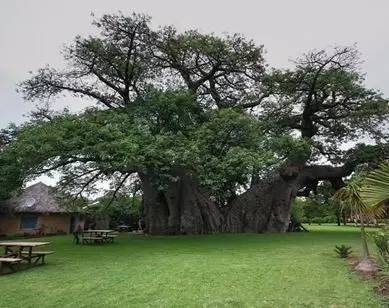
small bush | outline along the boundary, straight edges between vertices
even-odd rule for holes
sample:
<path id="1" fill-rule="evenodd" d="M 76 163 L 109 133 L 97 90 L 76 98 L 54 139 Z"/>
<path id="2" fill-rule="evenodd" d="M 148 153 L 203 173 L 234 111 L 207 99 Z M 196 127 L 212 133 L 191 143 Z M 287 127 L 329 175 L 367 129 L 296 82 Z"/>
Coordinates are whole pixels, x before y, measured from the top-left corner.
<path id="1" fill-rule="evenodd" d="M 322 218 L 320 217 L 315 217 L 311 219 L 311 223 L 316 223 L 320 225 L 323 223 L 324 223 Z"/>
<path id="2" fill-rule="evenodd" d="M 297 201 L 293 203 L 292 210 L 292 214 L 295 219 L 299 222 L 303 222 L 304 216 L 304 210 L 303 203 Z"/>
<path id="3" fill-rule="evenodd" d="M 325 223 L 336 223 L 337 221 L 337 219 L 335 215 L 327 215 L 329 216 L 325 216 L 322 218 L 322 222 Z"/>
<path id="4" fill-rule="evenodd" d="M 350 255 L 352 251 L 351 252 L 351 247 L 343 245 L 339 246 L 335 246 L 335 251 L 341 259 L 342 258 L 346 258 Z"/>
<path id="5" fill-rule="evenodd" d="M 387 234 L 385 232 L 381 231 L 374 234 L 372 236 L 378 251 L 380 255 L 384 256 L 385 257 L 389 255 L 389 247 L 388 243 L 389 239 Z"/>
<path id="6" fill-rule="evenodd" d="M 389 247 L 388 243 L 389 239 L 389 233 L 387 229 L 383 228 L 382 230 L 374 234 L 372 234 L 372 237 L 376 246 L 378 254 L 376 259 L 380 274 L 384 279 L 388 279 L 389 277 Z"/>

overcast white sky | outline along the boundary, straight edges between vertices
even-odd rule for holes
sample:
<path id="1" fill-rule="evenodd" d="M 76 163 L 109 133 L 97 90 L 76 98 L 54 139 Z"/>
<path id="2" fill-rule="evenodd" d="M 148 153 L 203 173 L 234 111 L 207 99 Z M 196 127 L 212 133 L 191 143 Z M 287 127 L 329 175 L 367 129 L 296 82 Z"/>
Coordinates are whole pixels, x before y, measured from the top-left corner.
<path id="1" fill-rule="evenodd" d="M 96 16 L 121 11 L 125 14 L 134 11 L 151 15 L 155 26 L 167 24 L 173 24 L 181 30 L 197 28 L 203 32 L 232 33 L 237 32 L 255 40 L 259 44 L 264 44 L 267 51 L 267 60 L 272 66 L 283 67 L 289 65 L 289 60 L 312 48 L 323 48 L 335 45 L 346 45 L 357 44 L 364 60 L 363 69 L 367 74 L 367 86 L 382 90 L 388 97 L 389 90 L 389 0 L 271 0 L 241 0 L 237 1 L 225 0 L 164 0 L 112 0 L 108 1 L 94 0 L 28 0 L 0 0 L 0 128 L 5 127 L 10 121 L 19 123 L 24 120 L 23 116 L 34 107 L 34 103 L 24 102 L 15 90 L 16 84 L 26 78 L 29 71 L 34 71 L 47 64 L 58 66 L 63 65 L 60 50 L 64 43 L 68 43 L 78 34 L 87 34 L 92 32 L 90 12 L 94 12 Z M 74 110 L 82 108 L 82 103 L 69 98 L 60 100 L 59 106 L 69 105 Z"/>
<path id="2" fill-rule="evenodd" d="M 4 127 L 11 121 L 18 122 L 23 121 L 23 115 L 34 107 L 33 103 L 24 102 L 15 90 L 16 84 L 27 77 L 28 71 L 33 71 L 47 64 L 62 66 L 60 50 L 64 43 L 68 43 L 78 34 L 88 34 L 93 30 L 90 24 L 92 10 L 97 17 L 104 13 L 122 11 L 123 13 L 142 12 L 152 16 L 154 25 L 172 24 L 181 29 L 197 28 L 204 32 L 239 32 L 266 46 L 268 63 L 279 68 L 287 66 L 290 60 L 310 49 L 327 47 L 335 44 L 346 45 L 357 43 L 364 59 L 363 69 L 367 74 L 367 85 L 382 90 L 387 96 L 389 92 L 389 64 L 387 58 L 389 54 L 389 1 L 385 0 L 297 0 L 293 1 L 281 0 L 263 1 L 242 0 L 238 1 L 206 0 L 167 0 L 163 1 L 139 0 L 113 1 L 85 0 L 81 1 L 71 0 L 64 1 L 54 0 L 0 0 L 0 128 Z M 69 98 L 60 100 L 59 105 L 69 105 L 73 108 L 81 108 L 80 103 Z"/>

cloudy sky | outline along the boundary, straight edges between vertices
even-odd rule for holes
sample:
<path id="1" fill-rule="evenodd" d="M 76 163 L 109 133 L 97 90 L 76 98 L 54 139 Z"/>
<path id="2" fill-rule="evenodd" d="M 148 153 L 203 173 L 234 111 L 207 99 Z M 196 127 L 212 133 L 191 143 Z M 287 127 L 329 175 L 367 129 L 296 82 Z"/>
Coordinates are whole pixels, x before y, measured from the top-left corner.
<path id="1" fill-rule="evenodd" d="M 223 0 L 167 0 L 163 1 L 153 0 L 100 1 L 96 0 L 71 1 L 47 0 L 0 0 L 0 128 L 4 127 L 11 121 L 19 123 L 25 119 L 23 115 L 35 107 L 33 103 L 23 101 L 20 94 L 16 93 L 16 84 L 27 77 L 29 71 L 34 71 L 48 63 L 58 67 L 63 65 L 60 52 L 63 44 L 68 43 L 78 34 L 84 35 L 92 33 L 91 20 L 91 12 L 98 16 L 104 13 L 122 11 L 123 13 L 140 12 L 153 16 L 153 26 L 173 24 L 181 30 L 197 28 L 204 32 L 231 33 L 237 32 L 255 40 L 259 44 L 264 44 L 267 51 L 267 60 L 272 66 L 283 67 L 290 65 L 289 60 L 312 48 L 324 48 L 336 45 L 349 45 L 357 43 L 364 60 L 363 69 L 367 74 L 367 85 L 381 90 L 389 96 L 389 29 L 388 25 L 389 13 L 389 0 L 301 0 L 289 1 L 241 0 L 237 1 Z M 69 105 L 73 110 L 82 108 L 83 103 L 70 98 L 57 101 L 57 106 Z"/>

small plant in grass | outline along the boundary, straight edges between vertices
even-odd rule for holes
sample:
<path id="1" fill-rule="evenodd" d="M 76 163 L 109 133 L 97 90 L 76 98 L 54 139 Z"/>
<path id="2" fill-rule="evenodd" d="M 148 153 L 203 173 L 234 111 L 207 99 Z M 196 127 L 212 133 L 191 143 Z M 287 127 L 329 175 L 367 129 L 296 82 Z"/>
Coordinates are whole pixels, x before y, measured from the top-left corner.
<path id="1" fill-rule="evenodd" d="M 350 255 L 352 251 L 350 246 L 340 245 L 342 246 L 335 246 L 335 251 L 341 259 L 342 258 L 346 258 Z"/>
<path id="2" fill-rule="evenodd" d="M 377 248 L 379 254 L 383 256 L 384 257 L 389 259 L 389 245 L 388 243 L 389 239 L 389 235 L 387 231 L 386 230 L 382 230 L 371 235 Z"/>
<path id="3" fill-rule="evenodd" d="M 389 276 L 389 243 L 388 245 L 389 237 L 389 233 L 387 229 L 383 228 L 382 230 L 372 235 L 372 237 L 376 246 L 377 252 L 377 265 L 378 265 L 381 276 L 385 276 L 388 280 Z"/>

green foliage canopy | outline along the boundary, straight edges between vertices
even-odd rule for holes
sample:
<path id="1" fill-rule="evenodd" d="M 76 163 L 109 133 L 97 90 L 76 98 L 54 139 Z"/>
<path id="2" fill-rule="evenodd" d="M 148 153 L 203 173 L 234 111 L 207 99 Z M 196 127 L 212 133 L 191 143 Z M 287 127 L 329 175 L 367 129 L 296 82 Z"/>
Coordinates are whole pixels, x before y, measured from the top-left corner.
<path id="1" fill-rule="evenodd" d="M 118 182 L 124 181 L 135 173 L 150 173 L 158 176 L 158 183 L 162 190 L 167 181 L 173 181 L 177 170 L 184 169 L 195 174 L 203 184 L 222 200 L 230 196 L 237 187 L 246 183 L 254 169 L 260 169 L 275 162 L 275 157 L 266 136 L 262 134 L 261 127 L 255 118 L 238 110 L 229 109 L 205 111 L 199 108 L 191 94 L 184 91 L 157 91 L 146 96 L 133 106 L 122 109 L 98 110 L 92 109 L 78 115 L 66 114 L 60 115 L 49 121 L 27 125 L 17 133 L 17 137 L 1 152 L 1 157 L 14 169 L 20 171 L 20 178 L 31 177 L 57 169 L 62 172 L 61 185 L 72 192 L 79 190 L 78 195 L 85 189 L 91 187 L 100 180 L 106 179 Z M 8 181 L 7 177 L 2 177 L 2 181 Z"/>

